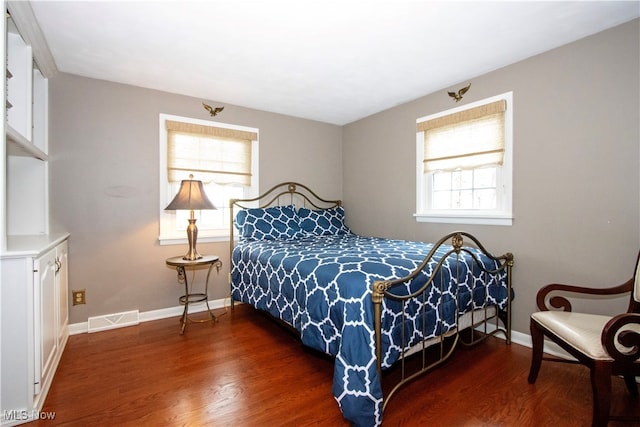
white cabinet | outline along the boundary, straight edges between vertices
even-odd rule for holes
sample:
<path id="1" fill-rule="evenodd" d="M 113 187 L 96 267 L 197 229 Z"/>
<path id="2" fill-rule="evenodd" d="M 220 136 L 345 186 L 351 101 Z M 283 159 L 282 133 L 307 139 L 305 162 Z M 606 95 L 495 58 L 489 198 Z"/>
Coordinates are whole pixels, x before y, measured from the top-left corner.
<path id="1" fill-rule="evenodd" d="M 68 284 L 68 244 L 66 240 L 56 247 L 56 259 L 57 263 L 56 276 L 56 283 L 57 301 L 55 306 L 58 310 L 56 317 L 58 323 L 57 327 L 58 343 L 66 342 L 68 335 L 69 313 L 69 302 L 70 296 Z"/>
<path id="2" fill-rule="evenodd" d="M 68 278 L 67 274 L 68 260 L 68 249 L 67 236 L 64 236 L 62 241 L 43 255 L 34 260 L 34 284 L 36 288 L 34 292 L 34 336 L 36 340 L 34 356 L 35 362 L 34 389 L 35 402 L 40 409 L 46 395 L 43 391 L 48 390 L 68 337 Z"/>
<path id="3" fill-rule="evenodd" d="M 12 425 L 38 417 L 68 338 L 68 234 L 36 237 L 14 237 L 9 239 L 10 256 L 7 252 L 0 259 L 2 294 L 0 311 L 1 339 L 0 372 L 2 373 L 1 396 L 2 425 Z M 39 251 L 33 252 L 32 247 L 39 247 Z"/>
<path id="4" fill-rule="evenodd" d="M 43 380 L 51 376 L 52 369 L 55 357 L 58 352 L 58 314 L 59 310 L 56 306 L 58 295 L 56 287 L 56 275 L 58 271 L 58 262 L 55 248 L 34 260 L 34 271 L 35 275 L 34 284 L 37 288 L 34 293 L 34 337 L 38 340 L 35 344 L 35 361 L 34 394 L 39 396 Z"/>
<path id="5" fill-rule="evenodd" d="M 2 119 L 0 125 L 4 139 L 0 146 L 0 412 L 2 426 L 23 423 L 36 417 L 43 404 L 68 336 L 68 233 L 50 234 L 49 226 L 48 161 L 48 80 L 56 71 L 55 63 L 41 33 L 29 2 L 0 0 L 2 8 L 10 13 L 5 19 L 0 19 L 0 56 L 4 58 L 6 67 L 0 67 L 0 76 L 4 81 L 1 92 L 4 100 L 0 105 Z"/>

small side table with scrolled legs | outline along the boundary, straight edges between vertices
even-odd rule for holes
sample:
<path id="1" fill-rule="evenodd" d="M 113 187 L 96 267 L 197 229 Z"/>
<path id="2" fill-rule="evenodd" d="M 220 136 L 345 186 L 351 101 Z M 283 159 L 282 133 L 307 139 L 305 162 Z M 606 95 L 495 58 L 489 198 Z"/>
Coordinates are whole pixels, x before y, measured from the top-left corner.
<path id="1" fill-rule="evenodd" d="M 213 321 L 217 320 L 210 307 L 208 301 L 208 287 L 210 275 L 214 265 L 219 273 L 222 264 L 218 256 L 208 255 L 196 260 L 186 260 L 179 256 L 166 259 L 166 266 L 175 267 L 178 274 L 178 281 L 185 284 L 185 294 L 179 297 L 180 304 L 184 305 L 184 310 L 181 319 L 181 330 L 180 335 L 184 334 L 185 328 L 188 321 L 196 322 Z M 201 266 L 208 266 L 206 280 L 204 286 L 204 292 L 200 293 L 194 293 L 190 291 L 186 271 L 186 267 L 192 267 L 194 270 Z M 206 305 L 210 318 L 203 320 L 193 320 L 188 318 L 188 309 L 190 304 L 204 302 Z"/>

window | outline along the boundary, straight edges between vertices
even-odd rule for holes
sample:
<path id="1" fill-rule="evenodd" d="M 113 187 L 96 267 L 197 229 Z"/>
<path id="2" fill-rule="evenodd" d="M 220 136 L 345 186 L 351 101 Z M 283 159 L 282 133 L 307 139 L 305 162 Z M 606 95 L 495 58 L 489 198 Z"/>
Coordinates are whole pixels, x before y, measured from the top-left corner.
<path id="1" fill-rule="evenodd" d="M 508 225 L 512 223 L 512 92 L 422 118 L 417 120 L 417 205 L 416 220 L 426 222 Z"/>
<path id="2" fill-rule="evenodd" d="M 207 196 L 218 209 L 196 211 L 199 242 L 215 241 L 228 239 L 230 218 L 229 198 L 243 198 L 256 196 L 258 185 L 258 129 L 182 117 L 160 114 L 160 234 L 159 239 L 161 244 L 185 243 L 189 211 L 165 211 L 164 209 L 178 192 L 181 180 L 188 179 L 191 173 L 196 180 L 202 180 Z"/>

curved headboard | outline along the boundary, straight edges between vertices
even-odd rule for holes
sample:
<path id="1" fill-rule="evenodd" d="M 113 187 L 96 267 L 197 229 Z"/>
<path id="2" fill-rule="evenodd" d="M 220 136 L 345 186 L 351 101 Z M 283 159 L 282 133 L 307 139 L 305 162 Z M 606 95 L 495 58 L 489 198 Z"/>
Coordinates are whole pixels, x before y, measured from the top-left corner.
<path id="1" fill-rule="evenodd" d="M 253 198 L 241 199 L 229 199 L 230 225 L 230 261 L 231 263 L 233 250 L 235 242 L 235 231 L 234 220 L 238 209 L 259 208 L 264 208 L 274 206 L 294 205 L 297 207 L 304 207 L 315 210 L 328 209 L 341 206 L 343 201 L 325 199 L 319 196 L 306 185 L 295 182 L 283 182 L 275 186 L 258 196 Z"/>

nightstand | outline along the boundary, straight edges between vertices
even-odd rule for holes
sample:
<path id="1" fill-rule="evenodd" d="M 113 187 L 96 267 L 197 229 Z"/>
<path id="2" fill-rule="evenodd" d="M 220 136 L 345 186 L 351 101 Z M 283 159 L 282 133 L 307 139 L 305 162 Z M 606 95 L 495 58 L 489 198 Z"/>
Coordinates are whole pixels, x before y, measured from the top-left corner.
<path id="1" fill-rule="evenodd" d="M 184 283 L 185 289 L 185 294 L 179 297 L 180 304 L 184 305 L 184 310 L 181 319 L 181 330 L 180 335 L 184 334 L 185 328 L 188 321 L 195 322 L 216 321 L 217 319 L 210 309 L 208 301 L 208 288 L 211 271 L 215 265 L 218 273 L 222 265 L 218 256 L 208 255 L 196 260 L 186 260 L 179 256 L 166 259 L 166 266 L 175 267 L 178 274 L 178 283 Z M 195 271 L 201 268 L 207 268 L 206 280 L 204 284 L 204 292 L 195 293 L 190 290 L 186 271 L 187 267 L 191 268 L 195 278 Z M 188 314 L 189 305 L 195 303 L 201 303 L 203 301 L 207 307 L 207 311 L 210 317 L 209 319 L 201 320 L 195 320 L 189 319 Z"/>

